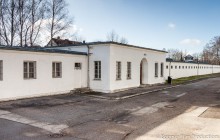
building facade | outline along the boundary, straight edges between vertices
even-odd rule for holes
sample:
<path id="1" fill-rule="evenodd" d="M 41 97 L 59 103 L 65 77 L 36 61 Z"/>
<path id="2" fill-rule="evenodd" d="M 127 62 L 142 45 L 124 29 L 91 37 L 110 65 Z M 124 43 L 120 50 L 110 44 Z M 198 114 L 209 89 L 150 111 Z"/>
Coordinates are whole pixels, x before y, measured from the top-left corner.
<path id="1" fill-rule="evenodd" d="M 68 93 L 72 90 L 80 88 L 88 88 L 94 91 L 107 93 L 111 93 L 130 88 L 137 87 L 141 85 L 164 83 L 168 76 L 175 78 L 214 73 L 220 72 L 220 66 L 216 66 L 204 64 L 197 64 L 173 62 L 166 62 L 166 52 L 164 51 L 130 45 L 121 44 L 113 42 L 95 42 L 91 43 L 69 46 L 47 47 L 38 49 L 9 47 L 0 47 L 0 100 L 7 100 L 46 95 L 51 95 L 64 93 Z"/>

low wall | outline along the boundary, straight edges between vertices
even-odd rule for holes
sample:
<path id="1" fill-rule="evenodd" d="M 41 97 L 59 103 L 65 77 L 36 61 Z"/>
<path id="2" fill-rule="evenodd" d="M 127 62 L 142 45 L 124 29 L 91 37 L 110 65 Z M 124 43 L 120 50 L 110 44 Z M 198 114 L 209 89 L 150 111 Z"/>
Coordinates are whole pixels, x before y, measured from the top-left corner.
<path id="1" fill-rule="evenodd" d="M 168 76 L 170 76 L 174 79 L 184 77 L 194 76 L 198 75 L 202 75 L 215 73 L 219 73 L 220 71 L 220 65 L 201 64 L 195 63 L 177 62 L 166 62 L 165 69 L 165 78 L 167 79 Z"/>

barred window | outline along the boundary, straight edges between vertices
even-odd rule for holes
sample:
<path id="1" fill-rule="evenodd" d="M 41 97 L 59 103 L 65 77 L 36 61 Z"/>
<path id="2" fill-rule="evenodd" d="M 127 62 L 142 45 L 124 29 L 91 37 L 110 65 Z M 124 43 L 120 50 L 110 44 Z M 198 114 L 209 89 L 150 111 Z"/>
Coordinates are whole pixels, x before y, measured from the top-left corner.
<path id="1" fill-rule="evenodd" d="M 121 62 L 117 61 L 116 64 L 116 80 L 121 80 Z"/>
<path id="2" fill-rule="evenodd" d="M 127 62 L 127 79 L 131 79 L 131 62 Z"/>
<path id="3" fill-rule="evenodd" d="M 0 60 L 0 81 L 4 80 L 3 79 L 3 62 L 4 61 Z"/>
<path id="4" fill-rule="evenodd" d="M 24 64 L 24 79 L 36 79 L 36 61 L 25 61 Z"/>
<path id="5" fill-rule="evenodd" d="M 61 78 L 62 76 L 62 63 L 60 62 L 53 62 L 52 65 L 52 77 L 55 78 Z"/>
<path id="6" fill-rule="evenodd" d="M 94 61 L 94 79 L 96 80 L 100 80 L 101 78 L 101 61 Z"/>
<path id="7" fill-rule="evenodd" d="M 158 63 L 155 63 L 155 77 L 158 77 Z M 172 69 L 172 66 L 171 67 Z"/>

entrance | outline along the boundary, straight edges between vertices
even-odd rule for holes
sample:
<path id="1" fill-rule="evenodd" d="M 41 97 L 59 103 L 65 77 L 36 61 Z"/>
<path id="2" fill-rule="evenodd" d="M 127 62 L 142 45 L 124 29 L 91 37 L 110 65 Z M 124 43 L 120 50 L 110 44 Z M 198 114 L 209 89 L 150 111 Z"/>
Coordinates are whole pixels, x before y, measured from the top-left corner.
<path id="1" fill-rule="evenodd" d="M 140 85 L 147 84 L 148 84 L 148 64 L 146 58 L 143 58 L 140 64 Z"/>

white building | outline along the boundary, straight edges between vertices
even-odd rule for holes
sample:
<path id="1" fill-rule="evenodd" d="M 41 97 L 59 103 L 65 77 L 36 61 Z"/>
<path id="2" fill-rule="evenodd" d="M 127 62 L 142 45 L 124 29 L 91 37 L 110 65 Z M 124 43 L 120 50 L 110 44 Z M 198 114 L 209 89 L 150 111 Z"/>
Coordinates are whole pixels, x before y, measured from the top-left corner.
<path id="1" fill-rule="evenodd" d="M 166 52 L 164 51 L 141 47 L 110 42 L 95 42 L 93 43 L 81 44 L 77 46 L 51 47 L 37 49 L 9 47 L 0 47 L 0 100 L 6 100 L 37 96 L 67 93 L 78 88 L 89 88 L 94 91 L 108 93 L 112 93 L 117 91 L 139 86 L 142 84 L 151 84 L 164 83 L 168 76 L 175 78 L 190 76 L 200 74 L 206 74 L 220 72 L 219 66 L 205 65 L 201 65 L 196 69 L 197 64 L 193 64 L 172 62 L 166 62 Z M 177 69 L 176 66 L 179 68 L 184 66 L 184 68 Z M 195 66 L 195 68 L 190 68 Z"/>

